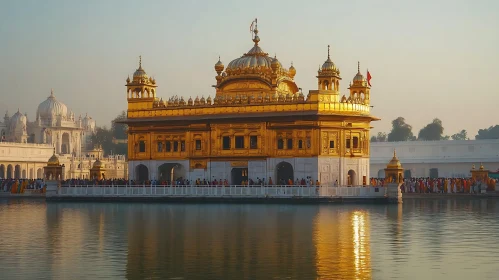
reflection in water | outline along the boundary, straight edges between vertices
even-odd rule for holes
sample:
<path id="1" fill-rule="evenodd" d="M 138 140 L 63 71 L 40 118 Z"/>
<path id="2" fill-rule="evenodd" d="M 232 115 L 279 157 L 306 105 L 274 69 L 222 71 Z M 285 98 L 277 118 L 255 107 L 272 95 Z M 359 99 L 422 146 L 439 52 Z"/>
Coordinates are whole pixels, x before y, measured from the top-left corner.
<path id="1" fill-rule="evenodd" d="M 91 279 L 100 278 L 123 279 L 385 279 L 495 279 L 499 269 L 495 261 L 499 252 L 496 242 L 499 237 L 499 216 L 496 200 L 480 199 L 408 199 L 401 205 L 256 205 L 174 204 L 46 203 L 42 200 L 0 199 L 0 265 L 3 279 Z"/>
<path id="2" fill-rule="evenodd" d="M 318 215 L 314 223 L 315 230 L 314 235 L 314 241 L 316 248 L 317 264 L 317 274 L 326 279 L 371 279 L 371 272 L 369 234 L 369 213 L 365 211 L 351 210 L 353 211 L 343 211 L 342 208 L 334 208 L 322 206 Z"/>

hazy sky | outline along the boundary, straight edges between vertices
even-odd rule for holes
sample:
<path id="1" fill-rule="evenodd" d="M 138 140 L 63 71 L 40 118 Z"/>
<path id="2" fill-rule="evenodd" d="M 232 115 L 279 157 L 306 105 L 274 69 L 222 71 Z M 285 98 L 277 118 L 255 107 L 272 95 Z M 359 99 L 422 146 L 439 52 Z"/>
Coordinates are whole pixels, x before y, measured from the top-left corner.
<path id="1" fill-rule="evenodd" d="M 402 115 L 412 127 L 415 134 L 435 117 L 442 119 L 446 134 L 450 135 L 462 129 L 467 129 L 473 138 L 478 129 L 498 124 L 499 93 L 497 82 L 499 75 L 499 1 L 420 0 L 416 1 L 289 1 L 69 1 L 1 1 L 0 23 L 0 117 L 8 108 L 10 115 L 20 108 L 33 121 L 38 104 L 48 97 L 52 87 L 57 97 L 78 115 L 87 113 L 95 118 L 99 125 L 106 125 L 126 107 L 125 79 L 138 67 L 138 56 L 142 54 L 144 70 L 158 81 L 158 97 L 165 99 L 173 95 L 214 97 L 215 72 L 213 68 L 219 54 L 225 65 L 250 49 L 252 45 L 249 27 L 254 17 L 258 18 L 262 49 L 272 55 L 276 54 L 284 66 L 288 68 L 292 60 L 297 70 L 296 83 L 306 91 L 316 88 L 316 72 L 327 56 L 327 45 L 331 44 L 331 57 L 340 69 L 343 80 L 340 86 L 342 94 L 346 94 L 348 85 L 356 73 L 358 60 L 364 73 L 367 67 L 373 76 L 371 94 L 373 113 L 383 120 L 373 123 L 374 132 L 390 130 L 392 119 Z"/>

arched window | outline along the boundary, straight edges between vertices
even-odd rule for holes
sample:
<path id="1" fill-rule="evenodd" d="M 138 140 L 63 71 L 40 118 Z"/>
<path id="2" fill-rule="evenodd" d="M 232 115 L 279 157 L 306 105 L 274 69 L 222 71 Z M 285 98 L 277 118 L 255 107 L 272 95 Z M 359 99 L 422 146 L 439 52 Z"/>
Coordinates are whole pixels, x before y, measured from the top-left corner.
<path id="1" fill-rule="evenodd" d="M 140 140 L 139 143 L 139 152 L 146 152 L 146 147 L 145 142 L 144 140 Z"/>

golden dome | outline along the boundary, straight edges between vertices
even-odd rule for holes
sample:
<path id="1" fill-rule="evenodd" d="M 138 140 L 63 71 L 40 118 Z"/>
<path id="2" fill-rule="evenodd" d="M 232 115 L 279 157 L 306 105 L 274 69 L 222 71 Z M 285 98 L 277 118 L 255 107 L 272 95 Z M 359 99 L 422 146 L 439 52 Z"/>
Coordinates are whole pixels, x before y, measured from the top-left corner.
<path id="1" fill-rule="evenodd" d="M 253 31 L 255 35 L 253 39 L 254 45 L 249 51 L 239 58 L 233 60 L 227 65 L 226 72 L 230 73 L 231 71 L 235 71 L 239 69 L 252 68 L 261 68 L 270 70 L 273 59 L 258 46 L 260 39 L 258 35 L 258 30 L 256 29 Z M 279 62 L 279 66 L 282 67 L 282 66 Z"/>
<path id="2" fill-rule="evenodd" d="M 212 101 L 211 96 L 207 96 L 209 97 L 206 99 L 207 104 L 210 105 L 212 104 Z"/>
<path id="3" fill-rule="evenodd" d="M 293 63 L 291 63 L 291 65 L 289 69 L 289 73 L 291 77 L 294 77 L 296 74 L 296 70 L 293 65 Z"/>
<path id="4" fill-rule="evenodd" d="M 271 63 L 271 66 L 272 70 L 276 71 L 278 69 L 283 66 L 281 64 L 279 61 L 276 57 L 277 56 L 275 56 Z"/>
<path id="5" fill-rule="evenodd" d="M 328 57 L 326 61 L 323 64 L 319 71 L 322 72 L 332 72 L 339 75 L 339 70 L 334 63 L 330 58 L 330 47 L 328 44 Z"/>
<path id="6" fill-rule="evenodd" d="M 95 169 L 104 168 L 104 165 L 98 158 L 94 163 L 92 168 Z"/>
<path id="7" fill-rule="evenodd" d="M 392 159 L 387 166 L 388 169 L 398 169 L 402 168 L 402 166 L 396 155 L 396 151 L 394 149 L 394 154 Z"/>
<path id="8" fill-rule="evenodd" d="M 220 61 L 220 57 L 219 55 L 219 59 L 218 61 L 215 65 L 214 67 L 217 73 L 219 73 L 223 71 L 224 69 L 224 64 Z"/>
<path id="9" fill-rule="evenodd" d="M 130 83 L 130 77 L 128 76 L 126 80 L 127 83 Z"/>
<path id="10" fill-rule="evenodd" d="M 60 164 L 59 160 L 55 153 L 55 149 L 54 148 L 54 152 L 50 159 L 48 160 L 47 165 L 50 166 L 59 166 Z"/>
<path id="11" fill-rule="evenodd" d="M 134 80 L 147 79 L 145 80 L 149 79 L 149 78 L 143 68 L 142 70 L 141 63 L 141 56 L 139 56 L 139 68 L 134 72 L 133 77 Z"/>
<path id="12" fill-rule="evenodd" d="M 353 79 L 354 84 L 356 84 L 356 82 L 361 82 L 361 83 L 365 81 L 366 81 L 366 80 L 362 74 L 360 72 L 360 62 L 358 62 L 358 71 L 354 78 Z"/>

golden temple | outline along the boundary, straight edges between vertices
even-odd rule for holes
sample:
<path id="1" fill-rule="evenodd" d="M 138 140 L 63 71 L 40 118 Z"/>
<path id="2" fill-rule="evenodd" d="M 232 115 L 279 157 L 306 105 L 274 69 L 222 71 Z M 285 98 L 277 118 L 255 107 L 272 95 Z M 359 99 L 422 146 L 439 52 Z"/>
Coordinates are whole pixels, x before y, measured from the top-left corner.
<path id="1" fill-rule="evenodd" d="M 128 145 L 130 180 L 159 180 L 163 181 L 188 180 L 227 181 L 231 184 L 240 184 L 251 180 L 255 182 L 266 180 L 262 183 L 285 184 L 303 180 L 316 182 L 358 185 L 366 183 L 369 172 L 369 140 L 370 122 L 378 119 L 370 115 L 370 86 L 359 69 L 349 86 L 349 95 L 340 95 L 340 70 L 331 59 L 328 46 L 327 58 L 318 71 L 317 77 L 318 87 L 305 96 L 294 80 L 296 73 L 295 67 L 284 68 L 276 57 L 272 58 L 261 49 L 256 20 L 252 38 L 253 47 L 240 57 L 231 61 L 227 67 L 219 60 L 214 66 L 216 73 L 215 97 L 188 98 L 174 96 L 164 100 L 158 97 L 156 80 L 148 76 L 143 68 L 141 59 L 132 79 L 126 79 L 128 110 L 126 122 L 129 127 Z"/>

